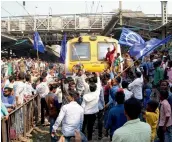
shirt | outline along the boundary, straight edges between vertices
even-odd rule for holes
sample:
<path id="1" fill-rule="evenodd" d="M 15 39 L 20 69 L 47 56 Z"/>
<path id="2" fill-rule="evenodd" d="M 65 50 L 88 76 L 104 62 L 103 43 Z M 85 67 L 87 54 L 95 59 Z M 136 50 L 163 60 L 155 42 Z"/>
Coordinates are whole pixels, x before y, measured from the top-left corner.
<path id="1" fill-rule="evenodd" d="M 112 136 L 115 130 L 119 128 L 124 125 L 125 122 L 126 124 L 127 120 L 127 119 L 124 113 L 124 104 L 120 104 L 118 105 L 117 105 L 110 109 L 109 115 L 108 116 L 108 120 L 106 125 L 106 129 L 109 129 L 110 127 L 110 135 Z"/>
<path id="2" fill-rule="evenodd" d="M 6 106 L 4 107 L 12 107 L 15 103 L 15 96 L 11 95 L 6 97 L 2 94 L 1 95 L 1 99 L 2 103 Z"/>
<path id="3" fill-rule="evenodd" d="M 97 87 L 97 88 L 95 92 L 91 92 L 87 94 L 86 94 L 83 96 L 83 100 L 81 105 L 84 109 L 84 114 L 94 114 L 98 112 L 99 110 L 99 109 L 98 105 L 101 87 L 100 79 L 99 77 L 97 78 L 98 82 L 96 83 Z"/>
<path id="4" fill-rule="evenodd" d="M 7 108 L 5 106 L 1 101 L 1 119 L 3 116 L 7 116 L 8 114 Z"/>
<path id="5" fill-rule="evenodd" d="M 36 91 L 40 96 L 41 98 L 45 98 L 45 97 L 49 92 L 49 88 L 46 82 L 42 82 L 36 87 Z"/>
<path id="6" fill-rule="evenodd" d="M 55 94 L 57 95 L 58 101 L 60 103 L 62 103 L 62 91 L 59 86 L 56 90 Z"/>
<path id="7" fill-rule="evenodd" d="M 18 102 L 19 104 L 23 104 L 24 100 L 25 90 L 25 83 L 22 81 L 16 81 L 13 87 L 14 89 L 14 94 L 17 98 L 18 96 Z"/>
<path id="8" fill-rule="evenodd" d="M 172 125 L 172 118 L 171 111 L 171 107 L 167 100 L 163 100 L 161 103 L 160 111 L 160 115 L 159 126 L 164 126 L 166 118 L 167 117 L 169 117 L 169 119 L 166 125 L 168 127 Z"/>
<path id="9" fill-rule="evenodd" d="M 154 85 L 157 85 L 160 81 L 164 79 L 164 70 L 162 68 L 158 67 L 155 69 L 154 78 Z"/>
<path id="10" fill-rule="evenodd" d="M 75 134 L 75 130 L 76 130 L 80 131 L 82 128 L 84 112 L 82 107 L 76 102 L 73 101 L 68 104 L 63 106 L 60 111 L 58 118 L 56 120 L 54 126 L 53 124 L 53 128 L 52 132 L 55 132 L 59 127 L 62 121 L 62 132 L 65 137 L 74 136 Z"/>
<path id="11" fill-rule="evenodd" d="M 159 117 L 159 109 L 158 109 L 154 112 L 147 112 L 146 110 L 145 117 L 146 121 L 151 127 L 151 139 L 153 142 L 156 136 L 156 131 L 158 123 Z"/>
<path id="12" fill-rule="evenodd" d="M 150 125 L 144 122 L 141 122 L 140 119 L 133 119 L 135 120 L 130 120 L 126 122 L 123 126 L 115 131 L 113 135 L 112 142 L 150 142 L 151 140 L 151 129 Z"/>
<path id="13" fill-rule="evenodd" d="M 130 89 L 134 96 L 136 98 L 140 100 L 143 98 L 142 93 L 143 79 L 143 77 L 139 77 L 141 78 L 136 78 L 133 82 L 129 84 L 128 88 Z"/>
<path id="14" fill-rule="evenodd" d="M 130 98 L 132 98 L 130 97 L 134 94 L 132 92 L 125 88 L 126 89 L 123 89 L 125 96 L 125 100 L 128 100 Z"/>
<path id="15" fill-rule="evenodd" d="M 32 92 L 36 93 L 35 92 L 35 91 L 32 86 L 31 83 L 27 82 L 25 82 L 25 94 L 26 96 L 31 95 L 32 95 Z"/>
<path id="16" fill-rule="evenodd" d="M 111 64 L 113 60 L 114 53 L 116 49 L 114 48 L 112 51 L 108 52 L 107 51 L 106 57 L 106 61 L 110 62 Z"/>

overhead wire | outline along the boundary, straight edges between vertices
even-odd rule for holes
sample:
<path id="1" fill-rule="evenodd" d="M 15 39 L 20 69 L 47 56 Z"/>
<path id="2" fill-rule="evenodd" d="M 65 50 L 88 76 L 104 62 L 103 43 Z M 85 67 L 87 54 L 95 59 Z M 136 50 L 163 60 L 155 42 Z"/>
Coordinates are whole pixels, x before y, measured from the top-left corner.
<path id="1" fill-rule="evenodd" d="M 34 17 L 31 15 L 30 14 L 22 4 L 21 4 L 17 1 L 16 1 L 27 13 L 32 19 L 34 23 Z"/>
<path id="2" fill-rule="evenodd" d="M 92 13 L 92 10 L 94 5 L 94 1 L 93 1 L 91 6 L 91 10 L 90 13 Z"/>
<path id="3" fill-rule="evenodd" d="M 11 13 L 1 6 L 2 9 L 13 17 L 15 17 L 15 16 L 11 14 Z M 15 21 L 14 24 L 17 25 L 15 26 L 19 28 L 19 25 L 15 24 Z M 10 16 L 9 18 L 11 18 Z"/>

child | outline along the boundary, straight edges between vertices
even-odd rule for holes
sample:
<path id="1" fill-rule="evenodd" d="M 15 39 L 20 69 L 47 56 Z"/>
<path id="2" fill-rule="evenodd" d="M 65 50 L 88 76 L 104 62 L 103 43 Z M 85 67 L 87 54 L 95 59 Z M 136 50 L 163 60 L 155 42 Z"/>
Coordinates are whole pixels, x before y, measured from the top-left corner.
<path id="1" fill-rule="evenodd" d="M 159 103 L 157 101 L 151 100 L 147 103 L 147 107 L 145 112 L 143 112 L 144 115 L 143 116 L 148 124 L 151 126 L 151 133 L 152 131 L 151 136 L 151 142 L 153 142 L 156 136 L 156 131 L 158 123 L 159 115 L 159 108 L 158 110 Z"/>

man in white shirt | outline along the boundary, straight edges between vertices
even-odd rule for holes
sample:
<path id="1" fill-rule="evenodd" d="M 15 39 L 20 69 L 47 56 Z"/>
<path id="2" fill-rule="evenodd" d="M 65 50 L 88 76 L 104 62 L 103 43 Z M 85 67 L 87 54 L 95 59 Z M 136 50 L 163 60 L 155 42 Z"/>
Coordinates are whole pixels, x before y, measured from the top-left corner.
<path id="1" fill-rule="evenodd" d="M 112 142 L 150 142 L 151 140 L 151 128 L 149 124 L 144 122 L 141 122 L 139 118 L 139 116 L 141 112 L 142 107 L 140 101 L 133 97 L 124 102 L 124 106 L 125 114 L 127 118 L 128 121 L 121 127 L 115 131 L 113 135 Z"/>
<path id="2" fill-rule="evenodd" d="M 143 98 L 142 92 L 143 82 L 143 77 L 141 73 L 142 72 L 136 72 L 136 77 L 137 77 L 133 82 L 129 84 L 128 89 L 129 87 L 129 91 L 130 89 L 132 93 L 133 93 L 134 97 L 141 101 Z"/>
<path id="3" fill-rule="evenodd" d="M 17 81 L 14 85 L 14 94 L 16 97 L 16 104 L 19 105 L 23 104 L 24 102 L 25 87 L 25 83 L 23 82 L 25 77 L 25 76 L 23 72 L 21 72 L 21 74 L 20 72 L 18 76 L 19 80 L 20 81 Z"/>
<path id="4" fill-rule="evenodd" d="M 80 131 L 82 127 L 83 121 L 83 117 L 84 113 L 83 109 L 75 100 L 78 94 L 76 91 L 70 91 L 68 96 L 67 97 L 67 98 L 70 103 L 63 106 L 60 111 L 59 115 L 56 120 L 55 125 L 54 123 L 53 128 L 51 136 L 54 137 L 54 135 L 56 131 L 59 127 L 62 122 L 62 132 L 67 141 L 70 141 L 70 138 L 74 136 L 75 136 L 75 132 L 76 130 L 80 132 Z"/>
<path id="5" fill-rule="evenodd" d="M 128 84 L 130 84 L 126 81 L 122 81 L 122 86 L 125 96 L 125 100 L 128 100 L 130 98 L 132 98 L 130 97 L 134 94 L 132 92 L 128 90 Z"/>
<path id="6" fill-rule="evenodd" d="M 36 93 L 40 95 L 41 101 L 41 124 L 44 124 L 44 109 L 46 109 L 46 106 L 45 97 L 49 92 L 49 88 L 46 82 L 46 76 L 41 76 L 40 79 L 40 83 L 41 84 L 37 85 L 36 89 Z"/>
<path id="7" fill-rule="evenodd" d="M 100 83 L 100 78 L 98 77 L 97 85 L 96 83 L 90 83 L 89 85 L 90 93 L 84 95 L 83 97 L 83 101 L 81 106 L 84 108 L 84 119 L 82 131 L 84 134 L 85 128 L 87 126 L 88 139 L 89 141 L 92 140 L 93 127 L 96 119 L 96 115 L 99 111 L 98 102 L 99 102 L 100 90 L 101 89 L 100 86 L 101 86 Z"/>

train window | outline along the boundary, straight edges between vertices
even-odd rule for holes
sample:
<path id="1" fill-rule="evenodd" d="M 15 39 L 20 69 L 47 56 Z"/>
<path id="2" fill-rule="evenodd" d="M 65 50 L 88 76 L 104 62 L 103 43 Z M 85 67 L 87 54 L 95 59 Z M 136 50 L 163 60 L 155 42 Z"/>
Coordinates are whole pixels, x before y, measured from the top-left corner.
<path id="1" fill-rule="evenodd" d="M 89 43 L 85 43 L 81 42 L 83 43 L 76 43 L 72 45 L 71 50 L 72 48 L 71 53 L 71 59 L 74 61 L 80 61 L 81 59 L 81 61 L 85 60 L 89 61 L 87 60 L 90 60 L 90 44 Z"/>
<path id="2" fill-rule="evenodd" d="M 113 47 L 112 43 L 105 43 L 101 42 L 101 44 L 99 41 L 98 46 L 98 60 L 102 61 L 102 59 L 103 61 L 106 56 L 107 51 L 107 47 L 108 49 L 110 47 L 112 51 Z"/>

